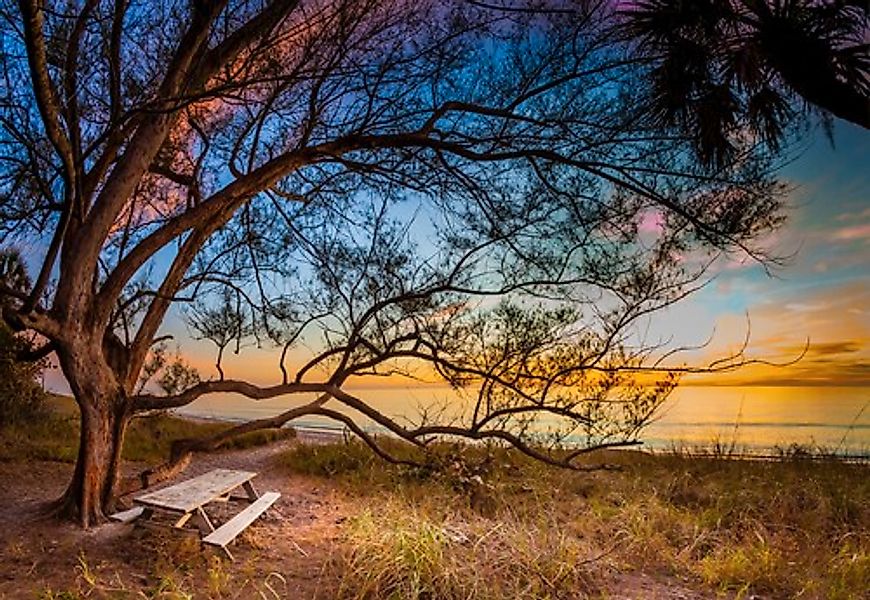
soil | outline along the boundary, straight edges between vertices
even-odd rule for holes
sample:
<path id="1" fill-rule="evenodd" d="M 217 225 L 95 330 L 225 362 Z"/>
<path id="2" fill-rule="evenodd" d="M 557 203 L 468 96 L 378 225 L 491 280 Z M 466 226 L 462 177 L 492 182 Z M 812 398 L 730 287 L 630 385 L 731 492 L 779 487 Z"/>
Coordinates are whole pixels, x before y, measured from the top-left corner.
<path id="1" fill-rule="evenodd" d="M 0 599 L 47 598 L 222 598 L 307 599 L 334 598 L 338 579 L 330 568 L 341 536 L 342 523 L 355 513 L 354 501 L 327 480 L 290 474 L 274 458 L 292 444 L 322 442 L 326 437 L 316 434 L 303 434 L 298 438 L 255 449 L 220 452 L 196 457 L 182 477 L 188 478 L 219 467 L 258 471 L 254 483 L 259 491 L 280 491 L 282 498 L 231 545 L 235 561 L 229 561 L 218 552 L 201 550 L 197 534 L 131 524 L 109 523 L 86 530 L 45 516 L 46 500 L 59 497 L 72 472 L 72 465 L 49 462 L 0 462 Z M 613 600 L 648 599 L 698 600 L 710 597 L 669 576 L 640 573 L 615 574 L 606 585 L 606 597 Z M 215 516 L 219 522 L 233 507 L 216 505 Z M 143 465 L 126 465 L 133 472 Z"/>

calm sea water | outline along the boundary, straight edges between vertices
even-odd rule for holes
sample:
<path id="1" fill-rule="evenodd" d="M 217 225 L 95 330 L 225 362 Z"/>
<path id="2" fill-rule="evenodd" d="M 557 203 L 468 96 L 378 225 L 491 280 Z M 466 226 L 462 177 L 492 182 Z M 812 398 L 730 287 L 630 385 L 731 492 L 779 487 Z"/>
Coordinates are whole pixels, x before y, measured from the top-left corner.
<path id="1" fill-rule="evenodd" d="M 647 428 L 641 437 L 648 448 L 661 449 L 673 447 L 702 448 L 715 444 L 734 445 L 736 449 L 752 453 L 766 453 L 795 444 L 808 445 L 851 454 L 870 455 L 870 388 L 852 387 L 709 387 L 685 386 L 676 390 L 662 409 L 656 421 Z M 452 391 L 447 387 L 422 386 L 414 388 L 375 388 L 352 390 L 355 394 L 371 403 L 376 408 L 396 419 L 416 419 L 422 407 L 446 407 L 445 414 L 450 414 L 457 403 Z M 254 401 L 231 395 L 224 395 L 200 399 L 178 411 L 193 416 L 233 420 L 246 420 L 274 415 L 310 399 L 301 397 Z M 293 422 L 298 426 L 317 428 L 339 428 L 332 422 L 316 418 L 306 418 Z M 361 419 L 366 429 L 377 430 L 373 423 Z"/>

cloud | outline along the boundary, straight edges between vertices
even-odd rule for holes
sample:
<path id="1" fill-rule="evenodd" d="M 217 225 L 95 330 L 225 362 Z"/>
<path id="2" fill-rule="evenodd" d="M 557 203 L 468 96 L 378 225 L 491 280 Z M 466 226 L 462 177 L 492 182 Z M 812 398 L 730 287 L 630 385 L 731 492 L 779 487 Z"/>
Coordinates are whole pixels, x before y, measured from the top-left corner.
<path id="1" fill-rule="evenodd" d="M 638 230 L 643 233 L 659 235 L 664 231 L 665 225 L 665 216 L 660 210 L 650 210 L 643 213 L 638 224 Z"/>
<path id="2" fill-rule="evenodd" d="M 809 304 L 797 302 L 785 304 L 785 308 L 788 310 L 798 312 L 811 312 L 825 310 L 825 306 L 821 304 Z"/>
<path id="3" fill-rule="evenodd" d="M 855 353 L 861 351 L 863 347 L 858 341 L 851 340 L 843 341 L 820 343 L 811 343 L 809 349 L 809 353 L 816 355 L 833 355 Z"/>
<path id="4" fill-rule="evenodd" d="M 858 353 L 868 348 L 867 344 L 857 340 L 843 340 L 822 342 L 810 340 L 809 344 L 795 344 L 793 340 L 782 340 L 778 342 L 769 339 L 764 341 L 764 345 L 774 351 L 786 356 L 798 356 L 804 354 L 816 361 L 827 361 L 832 359 L 820 357 L 827 357 Z"/>
<path id="5" fill-rule="evenodd" d="M 860 211 L 850 212 L 846 212 L 839 215 L 834 219 L 839 222 L 862 220 L 870 220 L 870 207 Z"/>
<path id="6" fill-rule="evenodd" d="M 755 364 L 731 372 L 693 378 L 686 383 L 695 385 L 812 386 L 819 385 L 842 386 L 870 386 L 870 324 L 865 307 L 870 305 L 870 277 L 860 277 L 852 280 L 795 289 L 779 288 L 776 293 L 758 291 L 746 307 L 751 318 L 749 346 L 745 357 L 779 364 L 794 363 L 783 367 Z M 704 359 L 715 360 L 730 351 L 738 351 L 747 328 L 736 313 L 720 315 L 717 321 L 718 334 Z"/>
<path id="7" fill-rule="evenodd" d="M 870 359 L 849 360 L 807 357 L 791 365 L 779 367 L 760 365 L 747 366 L 731 373 L 720 375 L 716 377 L 693 377 L 684 382 L 689 385 L 762 386 L 768 387 L 790 386 L 870 387 Z"/>
<path id="8" fill-rule="evenodd" d="M 846 227 L 834 230 L 832 235 L 833 239 L 843 241 L 848 241 L 870 239 L 870 223 L 864 224 Z"/>

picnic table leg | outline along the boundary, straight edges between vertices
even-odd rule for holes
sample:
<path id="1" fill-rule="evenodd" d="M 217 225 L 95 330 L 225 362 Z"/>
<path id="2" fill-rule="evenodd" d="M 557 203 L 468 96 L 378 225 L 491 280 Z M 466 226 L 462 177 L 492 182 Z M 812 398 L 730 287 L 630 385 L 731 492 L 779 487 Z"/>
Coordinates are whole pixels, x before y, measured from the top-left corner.
<path id="1" fill-rule="evenodd" d="M 150 520 L 154 513 L 152 509 L 145 507 L 137 519 L 142 523 L 150 521 Z"/>
<path id="2" fill-rule="evenodd" d="M 259 494 L 258 494 L 251 481 L 246 481 L 242 484 L 244 489 L 248 495 L 248 499 L 253 502 L 259 498 Z"/>
<path id="3" fill-rule="evenodd" d="M 230 551 L 226 546 L 222 546 L 221 549 L 226 555 L 229 559 L 229 560 L 234 562 L 234 557 Z"/>
<path id="4" fill-rule="evenodd" d="M 193 511 L 186 513 L 180 518 L 176 522 L 172 527 L 178 528 L 182 528 L 194 515 Z"/>
<path id="5" fill-rule="evenodd" d="M 202 535 L 205 535 L 214 531 L 215 529 L 209 517 L 202 507 L 198 507 L 195 512 L 188 513 L 178 521 L 183 524 L 192 517 L 196 517 L 196 520 Z M 230 551 L 225 547 L 221 547 L 223 551 L 230 560 L 234 562 L 234 558 Z"/>
<path id="6" fill-rule="evenodd" d="M 197 518 L 199 528 L 202 533 L 207 534 L 213 532 L 215 529 L 208 516 L 202 508 L 203 507 L 197 507 L 195 515 Z"/>

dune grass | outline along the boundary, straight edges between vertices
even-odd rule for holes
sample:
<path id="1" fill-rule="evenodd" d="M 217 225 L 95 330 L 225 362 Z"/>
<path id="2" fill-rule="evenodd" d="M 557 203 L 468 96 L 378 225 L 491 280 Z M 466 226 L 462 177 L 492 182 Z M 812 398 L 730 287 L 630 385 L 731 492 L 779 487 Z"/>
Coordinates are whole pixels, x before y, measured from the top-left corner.
<path id="1" fill-rule="evenodd" d="M 135 579 L 141 579 L 141 575 L 117 572 L 108 574 L 83 551 L 78 556 L 74 574 L 75 584 L 61 588 L 43 587 L 27 597 L 37 600 L 77 600 L 100 599 L 123 600 L 196 600 L 202 598 L 217 600 L 240 599 L 280 600 L 295 597 L 285 578 L 277 572 L 263 574 L 257 573 L 255 562 L 249 562 L 236 569 L 229 569 L 230 565 L 214 554 L 206 558 L 193 537 L 178 538 L 165 533 L 148 535 L 149 546 L 145 555 L 149 574 L 147 586 L 138 585 Z M 133 540 L 135 546 L 146 542 Z"/>
<path id="2" fill-rule="evenodd" d="M 281 459 L 288 470 L 335 479 L 360 507 L 360 513 L 344 526 L 345 543 L 336 558 L 343 598 L 526 598 L 593 597 L 608 573 L 642 570 L 677 578 L 713 594 L 858 600 L 870 586 L 870 480 L 867 467 L 829 459 L 824 461 L 790 460 L 761 462 L 693 457 L 679 454 L 652 455 L 636 452 L 610 452 L 604 458 L 620 470 L 573 473 L 544 467 L 507 450 L 464 449 L 465 466 L 435 473 L 385 465 L 358 442 L 292 448 Z"/>

